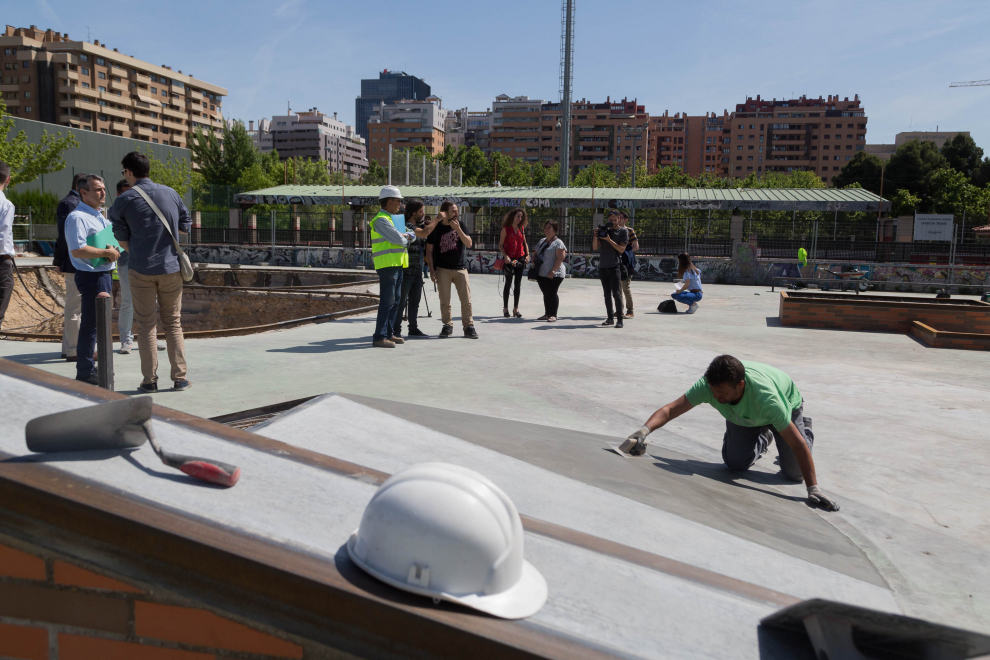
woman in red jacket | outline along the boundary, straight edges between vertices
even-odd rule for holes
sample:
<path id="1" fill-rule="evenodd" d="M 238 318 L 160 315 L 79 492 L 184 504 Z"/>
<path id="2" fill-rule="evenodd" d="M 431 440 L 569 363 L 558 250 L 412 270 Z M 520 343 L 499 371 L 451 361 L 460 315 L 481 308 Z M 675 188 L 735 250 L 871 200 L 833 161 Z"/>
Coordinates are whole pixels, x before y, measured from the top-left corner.
<path id="1" fill-rule="evenodd" d="M 529 260 L 529 252 L 524 232 L 528 219 L 525 211 L 519 207 L 511 210 L 504 216 L 499 241 L 499 249 L 504 260 L 503 272 L 505 276 L 505 283 L 503 293 L 503 300 L 504 304 L 503 313 L 506 318 L 510 316 L 508 306 L 510 288 L 514 280 L 514 299 L 513 316 L 517 318 L 523 318 L 518 309 L 522 277 Z"/>

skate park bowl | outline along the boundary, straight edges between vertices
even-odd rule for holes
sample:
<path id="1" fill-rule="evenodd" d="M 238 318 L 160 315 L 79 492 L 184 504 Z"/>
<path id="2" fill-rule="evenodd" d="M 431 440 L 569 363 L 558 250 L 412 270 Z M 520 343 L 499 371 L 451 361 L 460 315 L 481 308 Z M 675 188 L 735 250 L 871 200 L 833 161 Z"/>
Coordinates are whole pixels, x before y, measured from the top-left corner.
<path id="1" fill-rule="evenodd" d="M 780 295 L 779 316 L 781 326 L 857 331 L 892 332 L 909 334 L 930 347 L 975 350 L 990 350 L 990 304 L 976 300 L 942 299 L 902 296 L 858 295 L 804 291 L 782 291 Z"/>
<path id="2" fill-rule="evenodd" d="M 374 273 L 351 270 L 222 266 L 196 264 L 193 281 L 184 284 L 181 321 L 185 338 L 200 338 L 243 335 L 326 321 L 371 310 L 377 306 L 379 296 L 369 292 L 369 286 L 378 283 Z M 21 280 L 16 283 L 1 338 L 34 341 L 61 341 L 65 288 L 64 275 L 50 266 L 19 267 Z M 117 339 L 117 324 L 121 301 L 119 293 L 114 291 L 113 333 Z"/>

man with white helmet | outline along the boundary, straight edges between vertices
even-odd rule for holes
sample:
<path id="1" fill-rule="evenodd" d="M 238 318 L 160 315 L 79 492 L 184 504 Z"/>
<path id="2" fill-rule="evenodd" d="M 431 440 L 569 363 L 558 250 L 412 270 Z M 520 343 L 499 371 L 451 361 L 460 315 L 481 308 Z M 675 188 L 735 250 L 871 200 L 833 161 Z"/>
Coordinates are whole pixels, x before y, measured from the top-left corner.
<path id="1" fill-rule="evenodd" d="M 382 188 L 379 195 L 381 210 L 370 222 L 371 249 L 374 267 L 379 276 L 380 288 L 380 299 L 373 341 L 375 347 L 393 348 L 398 344 L 405 343 L 403 339 L 395 335 L 396 321 L 398 314 L 404 268 L 408 267 L 408 253 L 406 247 L 410 241 L 416 239 L 413 232 L 400 233 L 393 223 L 392 215 L 398 213 L 401 206 L 402 194 L 396 186 L 387 185 Z"/>

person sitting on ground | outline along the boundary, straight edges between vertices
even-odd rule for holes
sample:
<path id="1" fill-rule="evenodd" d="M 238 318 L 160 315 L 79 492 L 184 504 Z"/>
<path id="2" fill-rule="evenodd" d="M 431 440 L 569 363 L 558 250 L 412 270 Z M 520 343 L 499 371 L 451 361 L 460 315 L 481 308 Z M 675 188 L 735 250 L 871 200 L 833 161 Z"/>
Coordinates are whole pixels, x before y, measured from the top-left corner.
<path id="1" fill-rule="evenodd" d="M 620 256 L 624 251 L 628 243 L 628 231 L 617 224 L 618 211 L 612 210 L 609 214 L 604 231 L 596 227 L 593 231 L 592 249 L 596 251 L 600 250 L 598 268 L 605 299 L 607 318 L 601 325 L 610 326 L 614 324 L 616 328 L 623 328 L 623 302 L 621 289 Z M 613 312 L 613 299 L 615 307 Z"/>
<path id="2" fill-rule="evenodd" d="M 670 296 L 676 301 L 689 306 L 685 313 L 692 314 L 697 311 L 699 302 L 703 296 L 699 269 L 695 267 L 687 253 L 683 252 L 678 255 L 678 279 L 683 281 L 683 287 Z"/>
<path id="3" fill-rule="evenodd" d="M 754 465 L 769 448 L 771 441 L 776 443 L 781 471 L 787 479 L 797 482 L 804 481 L 810 503 L 831 511 L 839 511 L 837 503 L 823 493 L 818 484 L 812 452 L 814 441 L 811 418 L 803 416 L 804 399 L 787 373 L 768 365 L 756 362 L 743 362 L 730 355 L 720 355 L 711 362 L 704 375 L 682 396 L 653 413 L 644 426 L 629 436 L 619 449 L 634 456 L 645 454 L 647 435 L 701 404 L 708 403 L 726 419 L 726 430 L 723 438 L 722 457 L 729 470 L 744 472 Z"/>
<path id="4" fill-rule="evenodd" d="M 566 248 L 563 242 L 557 235 L 558 224 L 556 220 L 548 220 L 544 225 L 545 238 L 541 240 L 536 249 L 536 253 L 541 261 L 537 279 L 538 284 L 543 294 L 544 301 L 545 315 L 539 319 L 549 322 L 556 322 L 559 308 L 559 299 L 558 290 L 567 272 L 563 264 L 566 256 Z"/>
<path id="5" fill-rule="evenodd" d="M 77 184 L 81 201 L 66 218 L 64 229 L 67 247 L 75 272 L 73 277 L 81 298 L 81 316 L 77 344 L 76 379 L 94 385 L 99 385 L 98 373 L 93 359 L 97 342 L 96 297 L 109 297 L 112 289 L 111 272 L 120 254 L 115 247 L 98 247 L 89 245 L 87 239 L 112 225 L 99 211 L 103 207 L 106 191 L 103 179 L 97 175 L 87 175 Z"/>
<path id="6" fill-rule="evenodd" d="M 461 305 L 461 321 L 465 338 L 479 338 L 473 323 L 470 288 L 465 255 L 465 249 L 470 249 L 473 244 L 471 237 L 464 231 L 459 221 L 459 209 L 453 202 L 444 201 L 437 216 L 439 221 L 427 240 L 426 254 L 427 262 L 430 268 L 431 280 L 438 285 L 443 326 L 439 338 L 449 338 L 453 331 L 450 290 L 452 283 L 456 289 Z"/>
<path id="7" fill-rule="evenodd" d="M 528 222 L 527 212 L 520 208 L 513 208 L 503 218 L 499 241 L 499 249 L 504 260 L 503 271 L 505 278 L 503 293 L 503 314 L 506 318 L 510 317 L 508 306 L 510 289 L 514 282 L 514 289 L 513 296 L 514 304 L 512 316 L 516 318 L 523 318 L 518 308 L 521 290 L 521 283 L 523 275 L 529 262 L 529 251 L 524 232 Z"/>

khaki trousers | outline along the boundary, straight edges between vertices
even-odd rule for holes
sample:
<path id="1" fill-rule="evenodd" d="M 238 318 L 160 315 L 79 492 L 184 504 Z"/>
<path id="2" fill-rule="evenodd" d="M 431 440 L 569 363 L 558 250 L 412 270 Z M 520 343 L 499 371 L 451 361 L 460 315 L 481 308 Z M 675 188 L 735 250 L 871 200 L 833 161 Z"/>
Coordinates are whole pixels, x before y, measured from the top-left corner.
<path id="1" fill-rule="evenodd" d="M 455 286 L 461 305 L 461 317 L 462 327 L 466 328 L 473 325 L 472 310 L 468 273 L 467 269 L 456 270 L 436 268 L 438 289 L 440 302 L 442 321 L 444 325 L 452 325 L 451 294 L 451 284 Z"/>
<path id="2" fill-rule="evenodd" d="M 77 355 L 77 346 L 81 317 L 81 296 L 75 284 L 74 273 L 65 273 L 65 292 L 64 323 L 61 352 L 70 358 Z"/>
<path id="3" fill-rule="evenodd" d="M 183 282 L 180 273 L 161 275 L 144 275 L 129 268 L 129 279 L 134 311 L 134 336 L 138 344 L 144 385 L 157 382 L 157 369 L 158 365 L 156 328 L 160 319 L 164 331 L 171 371 L 170 377 L 173 382 L 186 379 L 186 362 L 184 352 L 184 340 L 181 327 L 181 315 Z"/>
<path id="4" fill-rule="evenodd" d="M 626 311 L 628 313 L 632 313 L 634 309 L 630 285 L 631 279 L 629 278 L 621 281 L 621 289 L 624 295 Z"/>

